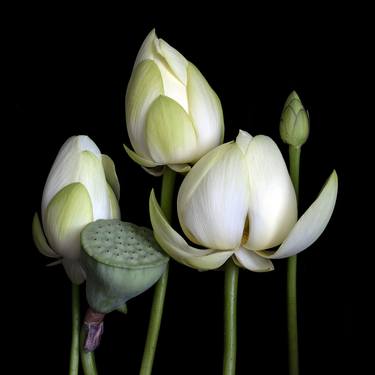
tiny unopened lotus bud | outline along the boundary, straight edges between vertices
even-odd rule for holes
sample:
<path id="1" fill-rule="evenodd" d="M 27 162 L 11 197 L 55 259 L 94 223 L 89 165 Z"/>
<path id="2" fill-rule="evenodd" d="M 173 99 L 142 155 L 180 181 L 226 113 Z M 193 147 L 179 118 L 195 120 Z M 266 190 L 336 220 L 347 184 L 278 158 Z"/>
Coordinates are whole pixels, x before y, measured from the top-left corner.
<path id="1" fill-rule="evenodd" d="M 309 133 L 309 119 L 308 114 L 305 110 L 299 97 L 294 90 L 288 97 L 285 103 L 281 117 L 280 124 L 280 134 L 283 141 L 288 144 L 293 146 L 298 147 L 302 146 L 306 141 L 308 137 Z"/>

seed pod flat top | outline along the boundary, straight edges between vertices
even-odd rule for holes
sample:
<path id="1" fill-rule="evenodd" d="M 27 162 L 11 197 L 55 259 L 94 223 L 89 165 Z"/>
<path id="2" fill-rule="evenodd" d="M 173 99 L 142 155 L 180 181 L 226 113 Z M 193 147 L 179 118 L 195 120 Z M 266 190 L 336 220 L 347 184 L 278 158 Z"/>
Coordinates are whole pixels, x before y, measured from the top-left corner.
<path id="1" fill-rule="evenodd" d="M 115 219 L 113 220 L 99 220 L 89 224 L 83 231 L 81 235 L 81 239 L 82 247 L 86 254 L 94 259 L 98 262 L 114 267 L 123 268 L 146 268 L 153 267 L 164 264 L 168 261 L 168 257 L 164 255 L 154 238 L 152 231 L 147 228 L 134 225 L 134 224 Z"/>

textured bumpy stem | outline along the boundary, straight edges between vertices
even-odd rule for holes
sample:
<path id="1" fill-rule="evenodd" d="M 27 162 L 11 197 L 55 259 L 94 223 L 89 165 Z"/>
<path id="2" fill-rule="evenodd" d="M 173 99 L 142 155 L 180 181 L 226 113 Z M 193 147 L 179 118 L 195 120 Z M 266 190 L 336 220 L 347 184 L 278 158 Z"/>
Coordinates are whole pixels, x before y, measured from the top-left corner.
<path id="1" fill-rule="evenodd" d="M 83 348 L 84 352 L 92 352 L 99 346 L 101 338 L 103 331 L 103 322 L 105 314 L 95 312 L 90 308 L 88 308 L 85 317 L 84 321 L 83 328 L 86 333 L 86 336 L 83 344 Z"/>
<path id="2" fill-rule="evenodd" d="M 80 346 L 81 362 L 84 374 L 87 375 L 97 375 L 97 371 L 96 367 L 95 358 L 93 352 L 86 352 L 84 349 L 84 343 L 86 339 L 87 334 L 87 330 L 83 325 L 81 329 L 80 340 Z"/>
<path id="3" fill-rule="evenodd" d="M 230 258 L 225 265 L 225 276 L 224 299 L 224 351 L 223 374 L 226 375 L 234 375 L 236 368 L 237 331 L 237 297 L 238 275 L 238 268 Z"/>
<path id="4" fill-rule="evenodd" d="M 70 358 L 69 375 L 78 375 L 79 369 L 79 341 L 80 319 L 80 309 L 79 290 L 79 286 L 72 283 L 72 332 L 71 347 Z"/>
<path id="5" fill-rule="evenodd" d="M 299 375 L 298 337 L 297 306 L 297 255 L 288 258 L 287 271 L 287 306 L 288 328 L 289 358 L 289 375 Z M 297 197 L 298 200 L 299 192 L 299 180 L 300 158 L 301 147 L 289 146 L 289 153 L 290 173 Z"/>
<path id="6" fill-rule="evenodd" d="M 153 364 L 160 327 L 168 279 L 168 264 L 165 272 L 159 280 L 155 287 L 153 301 L 146 342 L 140 371 L 140 375 L 151 375 Z M 175 172 L 166 166 L 163 176 L 161 196 L 161 207 L 168 221 L 171 221 L 172 211 L 173 194 L 175 179 Z"/>

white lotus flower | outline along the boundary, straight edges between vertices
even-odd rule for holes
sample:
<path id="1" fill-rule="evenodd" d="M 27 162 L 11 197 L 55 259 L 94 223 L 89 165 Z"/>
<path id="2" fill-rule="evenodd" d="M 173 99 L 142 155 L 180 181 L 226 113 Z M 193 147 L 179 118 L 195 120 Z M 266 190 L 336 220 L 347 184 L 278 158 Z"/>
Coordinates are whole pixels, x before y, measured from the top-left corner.
<path id="1" fill-rule="evenodd" d="M 136 59 L 131 78 L 127 87 L 125 108 L 127 128 L 130 140 L 135 152 L 125 146 L 126 151 L 132 159 L 144 167 L 151 173 L 155 173 L 161 166 L 168 165 L 173 169 L 180 172 L 185 172 L 190 169 L 189 164 L 194 163 L 210 150 L 223 142 L 224 129 L 222 108 L 219 99 L 197 68 L 176 50 L 163 40 L 158 39 L 153 29 L 143 43 Z"/>
<path id="2" fill-rule="evenodd" d="M 155 237 L 164 250 L 176 260 L 191 267 L 203 270 L 214 269 L 222 265 L 231 255 L 237 264 L 253 271 L 273 271 L 273 265 L 270 259 L 283 258 L 294 255 L 305 249 L 318 239 L 328 223 L 334 209 L 338 187 L 337 173 L 333 172 L 317 198 L 297 222 L 297 204 L 294 189 L 283 158 L 276 144 L 269 137 L 261 135 L 254 137 L 241 130 L 236 141 L 224 144 L 211 151 L 195 164 L 185 178 L 179 190 L 177 204 L 178 216 L 183 232 L 192 242 L 205 248 L 201 249 L 189 245 L 185 239 L 172 228 L 165 218 L 152 191 L 150 198 L 150 215 Z M 281 244 L 278 249 L 271 249 Z"/>
<path id="3" fill-rule="evenodd" d="M 61 148 L 51 169 L 44 189 L 41 208 L 43 226 L 37 213 L 34 216 L 32 228 L 34 241 L 40 252 L 48 257 L 61 258 L 64 267 L 70 279 L 77 284 L 81 283 L 86 277 L 79 263 L 80 251 L 80 232 L 90 222 L 100 219 L 120 218 L 120 211 L 118 203 L 120 188 L 113 161 L 106 155 L 101 154 L 95 143 L 88 136 L 73 136 L 68 139 Z"/>

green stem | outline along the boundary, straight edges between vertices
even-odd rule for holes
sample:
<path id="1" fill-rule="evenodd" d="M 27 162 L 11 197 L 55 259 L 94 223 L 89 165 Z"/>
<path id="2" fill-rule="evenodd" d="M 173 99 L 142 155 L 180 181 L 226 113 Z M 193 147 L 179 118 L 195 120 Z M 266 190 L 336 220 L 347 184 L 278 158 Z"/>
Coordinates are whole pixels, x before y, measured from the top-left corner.
<path id="1" fill-rule="evenodd" d="M 296 193 L 297 199 L 298 201 L 299 191 L 299 179 L 300 161 L 301 147 L 289 146 L 289 168 L 292 181 Z"/>
<path id="2" fill-rule="evenodd" d="M 289 375 L 299 375 L 298 337 L 297 306 L 297 255 L 288 258 L 287 269 L 287 305 L 288 327 L 289 360 Z M 289 146 L 289 155 L 290 173 L 298 201 L 299 191 L 299 179 L 300 159 L 301 147 Z"/>
<path id="3" fill-rule="evenodd" d="M 161 321 L 168 279 L 168 265 L 166 270 L 155 286 L 153 302 L 151 310 L 151 313 L 146 341 L 144 351 L 140 372 L 140 375 L 151 375 L 153 364 Z M 175 172 L 170 169 L 171 168 L 166 167 L 163 177 L 161 196 L 161 207 L 168 221 L 171 221 L 174 184 L 175 180 Z"/>
<path id="4" fill-rule="evenodd" d="M 96 366 L 94 352 L 86 352 L 83 350 L 85 338 L 86 338 L 86 333 L 85 328 L 86 327 L 82 326 L 80 336 L 80 346 L 81 362 L 84 374 L 87 375 L 97 375 L 97 371 Z"/>
<path id="5" fill-rule="evenodd" d="M 224 299 L 224 352 L 223 375 L 234 375 L 236 368 L 237 331 L 237 297 L 238 275 L 238 268 L 234 263 L 232 259 L 229 259 L 225 266 L 225 276 Z"/>
<path id="6" fill-rule="evenodd" d="M 80 315 L 80 303 L 79 290 L 79 286 L 72 283 L 72 330 L 71 349 L 70 358 L 69 375 L 78 375 L 79 367 L 79 337 Z"/>
<path id="7" fill-rule="evenodd" d="M 161 207 L 167 219 L 170 223 L 172 217 L 173 201 L 173 195 L 176 173 L 171 169 L 167 167 L 163 175 L 161 195 Z"/>

